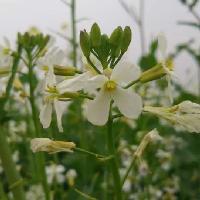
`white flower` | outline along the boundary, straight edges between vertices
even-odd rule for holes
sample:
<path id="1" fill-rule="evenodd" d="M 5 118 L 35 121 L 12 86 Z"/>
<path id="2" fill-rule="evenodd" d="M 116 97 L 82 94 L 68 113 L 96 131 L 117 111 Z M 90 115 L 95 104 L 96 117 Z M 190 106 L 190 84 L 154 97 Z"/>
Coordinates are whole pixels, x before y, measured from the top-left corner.
<path id="1" fill-rule="evenodd" d="M 69 102 L 62 102 L 58 100 L 57 95 L 58 97 L 58 92 L 56 88 L 56 76 L 54 75 L 52 63 L 48 66 L 48 70 L 45 81 L 45 88 L 46 92 L 45 95 L 44 104 L 40 112 L 39 119 L 40 117 L 40 121 L 42 124 L 44 129 L 49 127 L 51 122 L 52 116 L 53 107 L 54 107 L 56 112 L 57 122 L 58 128 L 60 132 L 63 132 L 62 121 L 62 117 L 63 113 L 65 110 L 65 108 Z"/>
<path id="2" fill-rule="evenodd" d="M 35 138 L 31 140 L 31 149 L 34 153 L 36 152 L 43 151 L 51 153 L 63 152 L 72 152 L 73 148 L 75 148 L 76 144 L 72 142 L 58 141 L 54 141 L 48 138 Z"/>
<path id="3" fill-rule="evenodd" d="M 26 193 L 26 199 L 40 200 L 44 200 L 45 199 L 45 195 L 43 189 L 41 185 L 32 185 Z"/>
<path id="4" fill-rule="evenodd" d="M 158 49 L 160 50 L 162 58 L 162 65 L 166 73 L 166 79 L 168 83 L 168 91 L 169 99 L 171 104 L 173 103 L 172 88 L 171 81 L 171 77 L 174 76 L 174 72 L 172 71 L 172 67 L 166 66 L 170 63 L 167 60 L 166 49 L 167 51 L 167 41 L 164 35 L 165 34 L 159 34 L 158 37 Z M 172 65 L 172 63 L 169 64 Z"/>
<path id="5" fill-rule="evenodd" d="M 133 66 L 129 64 L 121 64 L 116 65 L 113 70 L 108 73 L 108 69 L 102 74 L 97 75 L 88 80 L 86 87 L 87 91 L 91 91 L 92 92 L 96 89 L 100 89 L 94 100 L 88 102 L 86 108 L 86 116 L 89 121 L 95 125 L 104 125 L 107 121 L 109 116 L 110 104 L 113 99 L 115 104 L 123 115 L 129 118 L 136 118 L 140 115 L 142 108 L 142 101 L 141 97 L 130 89 L 124 89 L 123 87 L 132 81 L 138 79 L 140 72 L 139 68 Z"/>
<path id="6" fill-rule="evenodd" d="M 57 181 L 58 183 L 62 183 L 66 180 L 65 179 L 64 173 L 65 169 L 63 165 L 59 165 L 53 164 L 51 165 L 46 167 L 47 179 L 48 183 L 51 184 L 55 181 Z"/>
<path id="7" fill-rule="evenodd" d="M 183 101 L 183 102 L 177 105 L 170 107 L 158 107 L 146 106 L 144 107 L 144 111 L 152 113 L 169 121 L 176 125 L 178 125 L 190 132 L 193 132 L 200 133 L 200 105 L 192 102 L 190 101 Z"/>

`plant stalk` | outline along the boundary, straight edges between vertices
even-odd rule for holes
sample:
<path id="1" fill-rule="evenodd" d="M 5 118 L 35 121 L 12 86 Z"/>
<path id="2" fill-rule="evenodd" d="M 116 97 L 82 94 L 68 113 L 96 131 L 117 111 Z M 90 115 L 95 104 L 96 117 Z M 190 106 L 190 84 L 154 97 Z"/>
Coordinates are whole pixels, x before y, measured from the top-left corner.
<path id="1" fill-rule="evenodd" d="M 22 184 L 22 182 L 18 183 L 20 184 L 14 184 L 19 182 L 19 180 L 22 180 L 17 170 L 16 171 L 16 166 L 13 160 L 12 159 L 12 153 L 9 147 L 9 145 L 6 138 L 5 132 L 1 131 L 0 136 L 0 156 L 2 163 L 3 168 L 5 172 L 9 185 L 10 186 L 15 185 L 11 190 L 13 194 L 14 199 L 17 200 L 25 200 L 25 196 Z M 2 126 L 1 129 L 2 131 Z"/>
<path id="2" fill-rule="evenodd" d="M 28 64 L 29 72 L 28 71 L 29 79 L 29 87 L 30 97 L 29 99 L 31 107 L 32 113 L 32 117 L 35 129 L 35 133 L 32 135 L 35 137 L 41 137 L 41 129 L 39 120 L 38 116 L 39 116 L 38 110 L 37 110 L 35 102 L 34 89 L 33 74 L 34 76 L 33 69 L 34 67 L 32 63 L 32 59 L 30 55 L 29 56 L 29 66 Z M 44 155 L 43 153 L 36 155 L 36 160 L 38 167 L 38 181 L 39 179 L 42 183 L 45 194 L 46 200 L 49 200 L 50 198 L 49 188 L 48 185 L 45 170 L 45 160 Z"/>
<path id="3" fill-rule="evenodd" d="M 122 194 L 121 181 L 119 172 L 118 168 L 118 161 L 116 155 L 117 155 L 114 144 L 112 128 L 113 124 L 113 122 L 112 117 L 110 112 L 110 114 L 109 119 L 107 123 L 107 146 L 109 155 L 114 155 L 114 158 L 110 160 L 109 159 L 110 170 L 112 174 L 113 179 L 114 189 L 116 197 L 117 200 L 122 200 Z"/>

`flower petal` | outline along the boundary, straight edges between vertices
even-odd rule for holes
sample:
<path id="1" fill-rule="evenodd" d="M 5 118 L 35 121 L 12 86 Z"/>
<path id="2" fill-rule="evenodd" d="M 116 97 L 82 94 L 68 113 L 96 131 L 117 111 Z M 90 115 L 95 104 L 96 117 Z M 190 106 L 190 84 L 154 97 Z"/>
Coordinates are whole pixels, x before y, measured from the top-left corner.
<path id="1" fill-rule="evenodd" d="M 74 78 L 68 79 L 67 79 L 63 81 L 58 84 L 57 83 L 57 88 L 61 94 L 62 93 L 69 91 L 75 92 L 83 89 L 87 80 L 91 77 L 91 73 L 90 72 L 86 72 L 80 75 L 75 76 Z"/>
<path id="2" fill-rule="evenodd" d="M 117 106 L 122 114 L 127 117 L 130 118 L 138 118 L 142 110 L 142 101 L 141 97 L 137 94 L 130 90 L 123 89 L 118 87 L 114 93 L 113 96 L 114 102 Z"/>
<path id="3" fill-rule="evenodd" d="M 98 94 L 94 100 L 88 102 L 86 106 L 86 116 L 88 120 L 89 121 L 93 124 L 96 125 L 101 126 L 105 124 L 107 122 L 109 115 L 110 104 L 111 98 L 110 94 L 104 91 L 104 89 L 102 89 Z"/>
<path id="4" fill-rule="evenodd" d="M 108 78 L 104 75 L 97 75 L 91 78 L 86 82 L 85 89 L 90 92 L 92 92 L 97 89 L 102 87 L 107 80 L 108 82 Z"/>
<path id="5" fill-rule="evenodd" d="M 52 87 L 56 85 L 56 77 L 54 73 L 53 66 L 51 65 L 50 64 L 49 69 L 46 76 L 45 81 L 45 86 L 47 87 L 48 86 Z"/>
<path id="6" fill-rule="evenodd" d="M 44 104 L 42 108 L 39 116 L 41 124 L 42 124 L 43 128 L 48 128 L 50 125 L 52 117 L 52 103 L 50 102 L 46 103 L 48 104 Z"/>
<path id="7" fill-rule="evenodd" d="M 62 121 L 62 117 L 63 113 L 65 110 L 65 102 L 59 102 L 58 100 L 54 100 L 54 105 L 56 113 L 57 121 L 57 127 L 58 125 L 59 132 L 63 132 Z"/>
<path id="8" fill-rule="evenodd" d="M 135 80 L 139 77 L 140 73 L 140 68 L 133 65 L 134 64 L 128 63 L 118 63 L 113 70 L 111 76 L 111 80 L 114 80 L 120 84 L 126 84 L 130 83 L 130 82 Z"/>
<path id="9" fill-rule="evenodd" d="M 166 55 L 167 45 L 167 41 L 165 35 L 162 33 L 161 32 L 158 36 L 158 49 L 160 50 L 162 57 L 162 59 L 165 59 Z"/>
<path id="10" fill-rule="evenodd" d="M 173 100 L 172 89 L 171 79 L 170 75 L 166 75 L 167 85 L 168 83 L 167 90 L 167 91 L 169 99 L 171 106 L 173 104 Z"/>

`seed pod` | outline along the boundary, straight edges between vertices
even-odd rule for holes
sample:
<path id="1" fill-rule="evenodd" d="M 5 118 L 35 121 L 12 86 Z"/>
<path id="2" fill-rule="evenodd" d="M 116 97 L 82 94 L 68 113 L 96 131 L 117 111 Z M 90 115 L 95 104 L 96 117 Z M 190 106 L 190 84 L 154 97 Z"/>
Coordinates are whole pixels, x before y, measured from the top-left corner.
<path id="1" fill-rule="evenodd" d="M 89 57 L 90 53 L 90 47 L 91 47 L 90 43 L 90 39 L 89 34 L 85 31 L 81 31 L 80 34 L 80 45 L 83 53 L 85 57 Z"/>
<path id="2" fill-rule="evenodd" d="M 130 44 L 132 38 L 132 34 L 131 30 L 129 26 L 126 26 L 123 33 L 121 45 L 121 51 L 122 53 L 126 52 Z"/>
<path id="3" fill-rule="evenodd" d="M 91 43 L 92 47 L 96 47 L 100 46 L 101 42 L 101 32 L 99 27 L 97 23 L 94 23 L 91 28 L 90 35 Z"/>

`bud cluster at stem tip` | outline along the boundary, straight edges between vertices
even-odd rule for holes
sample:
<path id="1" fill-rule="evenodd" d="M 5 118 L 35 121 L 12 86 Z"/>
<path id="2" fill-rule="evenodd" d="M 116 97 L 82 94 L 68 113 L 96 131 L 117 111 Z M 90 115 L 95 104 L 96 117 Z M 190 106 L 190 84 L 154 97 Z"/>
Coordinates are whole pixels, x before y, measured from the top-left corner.
<path id="1" fill-rule="evenodd" d="M 132 38 L 132 34 L 131 30 L 129 26 L 125 26 L 124 31 L 121 26 L 118 26 L 111 34 L 109 38 L 109 36 L 105 34 L 101 34 L 101 31 L 97 23 L 94 23 L 91 28 L 90 33 L 89 33 L 85 30 L 80 32 L 80 45 L 83 53 L 87 60 L 90 60 L 90 55 L 93 54 L 101 63 L 104 69 L 110 66 L 110 68 L 114 68 L 114 67 L 119 61 L 125 52 L 127 51 L 130 44 Z"/>

